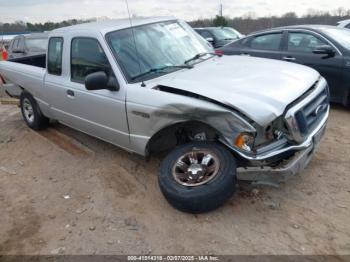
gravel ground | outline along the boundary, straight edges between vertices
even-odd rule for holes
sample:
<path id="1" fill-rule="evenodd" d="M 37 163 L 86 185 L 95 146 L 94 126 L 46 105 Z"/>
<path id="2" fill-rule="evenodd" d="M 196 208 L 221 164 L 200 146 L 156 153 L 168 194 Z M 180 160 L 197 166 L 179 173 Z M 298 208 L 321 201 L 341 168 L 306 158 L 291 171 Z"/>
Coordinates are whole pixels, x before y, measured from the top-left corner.
<path id="1" fill-rule="evenodd" d="M 226 205 L 214 212 L 203 215 L 191 215 L 182 213 L 168 206 L 157 185 L 158 159 L 145 160 L 101 141 L 58 124 L 45 131 L 35 132 L 26 127 L 16 106 L 0 105 L 0 254 L 191 254 L 195 255 L 212 254 L 220 255 L 227 254 L 350 254 L 350 135 L 350 113 L 348 109 L 333 106 L 326 135 L 311 165 L 303 172 L 278 188 L 258 187 L 242 184 L 237 193 Z"/>

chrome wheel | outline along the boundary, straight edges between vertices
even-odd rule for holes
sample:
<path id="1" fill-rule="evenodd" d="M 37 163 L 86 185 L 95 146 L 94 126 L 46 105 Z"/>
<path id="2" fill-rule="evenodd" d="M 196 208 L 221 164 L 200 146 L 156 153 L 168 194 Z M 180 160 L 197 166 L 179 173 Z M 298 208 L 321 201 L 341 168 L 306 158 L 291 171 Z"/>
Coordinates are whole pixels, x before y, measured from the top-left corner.
<path id="1" fill-rule="evenodd" d="M 33 107 L 30 101 L 28 100 L 30 99 L 25 98 L 23 101 L 23 112 L 26 119 L 29 123 L 33 123 L 34 121 L 34 112 Z"/>
<path id="2" fill-rule="evenodd" d="M 172 172 L 173 177 L 177 183 L 185 186 L 192 187 L 202 185 L 207 183 L 216 177 L 220 168 L 220 164 L 218 156 L 214 153 L 208 150 L 194 150 L 183 155 L 176 161 L 173 167 Z"/>

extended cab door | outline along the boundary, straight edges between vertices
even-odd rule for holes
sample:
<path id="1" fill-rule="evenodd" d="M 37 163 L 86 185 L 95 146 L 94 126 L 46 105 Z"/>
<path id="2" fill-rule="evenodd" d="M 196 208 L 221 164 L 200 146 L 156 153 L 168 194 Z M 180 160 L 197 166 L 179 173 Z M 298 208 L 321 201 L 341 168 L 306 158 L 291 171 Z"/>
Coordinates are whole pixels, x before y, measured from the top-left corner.
<path id="1" fill-rule="evenodd" d="M 121 76 L 114 73 L 119 72 L 115 63 L 109 63 L 113 60 L 110 53 L 106 52 L 107 48 L 101 36 L 96 36 L 87 34 L 83 37 L 65 38 L 63 57 L 63 63 L 62 76 L 58 77 L 49 70 L 46 79 L 46 86 L 47 92 L 50 98 L 48 100 L 55 118 L 67 125 L 111 143 L 125 148 L 129 148 L 129 132 L 127 123 L 125 102 L 126 92 L 125 87 L 120 80 Z M 100 71 L 104 71 L 111 77 L 116 77 L 120 85 L 119 91 L 102 90 L 92 91 L 88 91 L 85 87 L 85 77 L 89 74 Z M 53 53 L 50 59 L 50 44 L 49 49 L 48 70 L 50 67 L 50 63 L 55 61 Z"/>
<path id="2" fill-rule="evenodd" d="M 319 54 L 314 54 L 313 51 L 316 47 L 324 45 L 332 45 L 327 39 L 311 31 L 301 30 L 289 30 L 287 43 L 282 58 L 283 60 L 298 63 L 311 67 L 318 71 L 327 81 L 329 85 L 332 99 L 342 101 L 342 95 L 344 92 L 344 60 L 342 55 L 334 48 L 335 54 L 334 56 L 330 56 Z"/>

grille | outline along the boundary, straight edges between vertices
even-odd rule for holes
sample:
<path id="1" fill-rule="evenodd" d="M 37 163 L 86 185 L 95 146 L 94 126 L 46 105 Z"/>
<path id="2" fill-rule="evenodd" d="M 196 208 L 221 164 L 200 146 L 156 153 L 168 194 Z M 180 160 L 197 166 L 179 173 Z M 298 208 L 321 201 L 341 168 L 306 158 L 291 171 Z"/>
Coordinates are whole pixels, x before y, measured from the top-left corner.
<path id="1" fill-rule="evenodd" d="M 329 90 L 326 81 L 323 79 L 321 79 L 303 96 L 299 99 L 291 104 L 288 108 L 289 108 L 285 115 L 286 123 L 288 128 L 290 132 L 290 139 L 296 142 L 300 142 L 304 141 L 306 137 L 314 131 L 324 119 L 328 111 L 329 105 Z"/>
<path id="2" fill-rule="evenodd" d="M 326 87 L 324 90 L 298 111 L 296 112 L 295 117 L 298 124 L 300 133 L 304 136 L 312 132 L 323 118 L 327 111 L 329 102 L 328 88 Z"/>

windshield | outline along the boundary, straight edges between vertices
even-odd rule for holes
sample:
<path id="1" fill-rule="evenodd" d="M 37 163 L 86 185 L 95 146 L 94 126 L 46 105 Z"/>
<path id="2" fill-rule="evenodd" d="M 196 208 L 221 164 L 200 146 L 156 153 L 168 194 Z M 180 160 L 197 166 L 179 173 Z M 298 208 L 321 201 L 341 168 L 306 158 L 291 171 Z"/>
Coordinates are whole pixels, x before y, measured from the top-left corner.
<path id="1" fill-rule="evenodd" d="M 216 39 L 220 41 L 221 40 L 233 40 L 238 39 L 238 37 L 235 33 L 228 29 L 222 28 L 216 28 L 211 30 L 211 32 L 215 35 Z"/>
<path id="2" fill-rule="evenodd" d="M 343 47 L 349 50 L 350 50 L 350 30 L 346 29 L 338 28 L 326 28 L 322 30 L 325 32 L 325 33 L 336 41 Z"/>
<path id="3" fill-rule="evenodd" d="M 27 48 L 31 51 L 36 51 L 34 52 L 41 51 L 45 51 L 47 49 L 48 39 L 46 38 L 35 38 L 31 39 L 26 39 L 26 44 Z"/>
<path id="4" fill-rule="evenodd" d="M 149 79 L 181 69 L 180 65 L 185 65 L 185 62 L 192 59 L 197 55 L 203 53 L 213 52 L 212 48 L 208 46 L 207 42 L 196 34 L 186 23 L 178 21 L 169 21 L 151 24 L 115 31 L 107 35 L 107 41 L 111 48 L 113 53 L 122 69 L 126 77 L 129 82 L 136 82 L 136 78 L 140 81 L 137 76 L 144 75 Z M 157 71 L 156 68 L 168 68 L 164 70 Z M 157 72 L 157 74 L 146 74 L 150 72 Z"/>
<path id="5" fill-rule="evenodd" d="M 229 27 L 227 27 L 223 28 L 223 29 L 228 31 L 235 35 L 236 36 L 235 40 L 236 39 L 243 37 L 243 35 L 241 33 L 234 29 Z"/>

